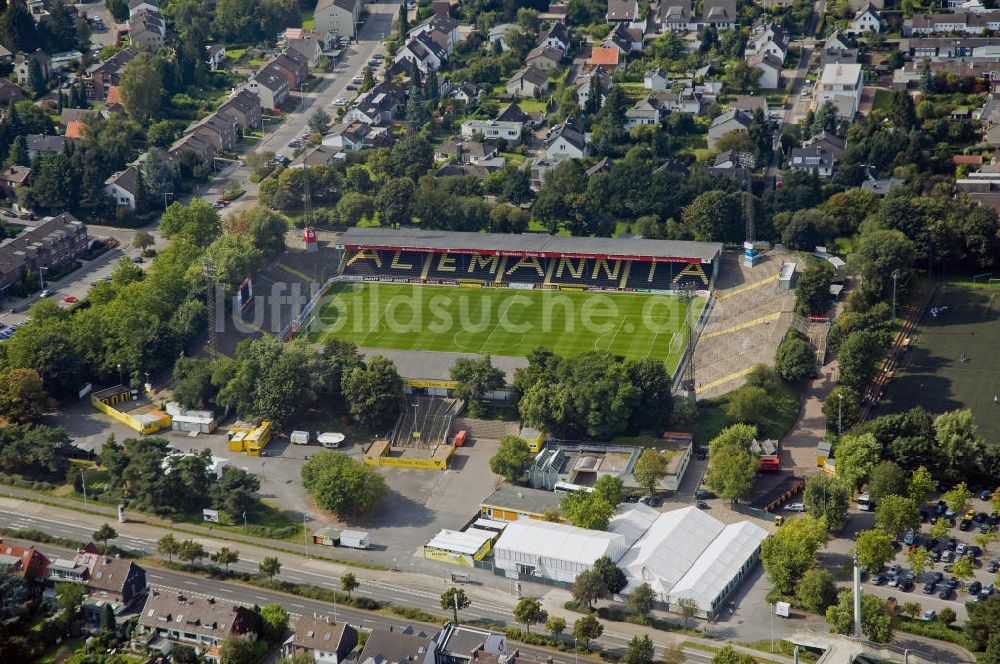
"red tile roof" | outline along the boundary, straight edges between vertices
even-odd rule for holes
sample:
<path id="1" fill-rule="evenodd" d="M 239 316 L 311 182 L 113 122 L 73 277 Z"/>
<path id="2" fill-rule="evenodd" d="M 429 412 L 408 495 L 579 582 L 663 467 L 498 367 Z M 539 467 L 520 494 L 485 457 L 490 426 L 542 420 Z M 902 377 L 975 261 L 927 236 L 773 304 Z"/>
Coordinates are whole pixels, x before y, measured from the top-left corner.
<path id="1" fill-rule="evenodd" d="M 596 66 L 602 65 L 605 66 L 618 66 L 620 50 L 612 47 L 594 46 L 588 64 Z"/>

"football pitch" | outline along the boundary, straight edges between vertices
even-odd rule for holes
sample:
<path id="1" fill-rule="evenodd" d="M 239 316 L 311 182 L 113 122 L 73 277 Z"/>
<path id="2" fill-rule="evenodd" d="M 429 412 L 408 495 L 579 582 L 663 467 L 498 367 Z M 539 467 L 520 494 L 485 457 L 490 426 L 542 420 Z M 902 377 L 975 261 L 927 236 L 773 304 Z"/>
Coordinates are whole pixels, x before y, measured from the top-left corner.
<path id="1" fill-rule="evenodd" d="M 521 357 L 540 346 L 567 357 L 595 349 L 634 359 L 651 357 L 662 360 L 672 373 L 683 355 L 687 335 L 685 318 L 689 307 L 693 307 L 692 321 L 696 320 L 705 303 L 703 298 L 693 298 L 690 304 L 676 296 L 652 294 L 563 290 L 559 291 L 432 286 L 368 282 L 334 285 L 324 298 L 317 315 L 308 325 L 310 337 L 318 342 L 337 337 L 367 348 L 483 353 Z"/>
<path id="2" fill-rule="evenodd" d="M 904 411 L 919 405 L 934 414 L 961 408 L 971 409 L 982 437 L 990 444 L 1000 444 L 1000 406 L 993 401 L 1000 393 L 1000 288 L 976 289 L 943 285 L 937 292 L 920 323 L 894 380 L 887 390 L 881 406 L 875 415 Z M 931 309 L 947 306 L 946 310 L 932 316 Z M 963 355 L 968 359 L 964 364 L 961 360 Z"/>

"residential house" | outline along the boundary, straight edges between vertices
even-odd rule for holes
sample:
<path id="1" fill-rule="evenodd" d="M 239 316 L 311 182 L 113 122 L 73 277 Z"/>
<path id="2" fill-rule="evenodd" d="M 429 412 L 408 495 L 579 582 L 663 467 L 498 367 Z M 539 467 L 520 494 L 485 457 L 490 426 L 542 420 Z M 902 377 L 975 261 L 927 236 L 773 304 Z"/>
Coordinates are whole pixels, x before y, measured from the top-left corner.
<path id="1" fill-rule="evenodd" d="M 393 119 L 398 108 L 405 100 L 405 93 L 402 87 L 392 82 L 384 81 L 360 96 L 356 101 L 354 105 L 345 115 L 345 123 L 360 122 L 371 125 L 381 125 L 390 123 Z"/>
<path id="2" fill-rule="evenodd" d="M 200 655 L 213 662 L 219 661 L 219 650 L 223 641 L 229 636 L 237 636 L 256 641 L 261 628 L 259 616 L 250 608 L 211 597 L 187 595 L 177 591 L 154 590 L 149 593 L 138 620 L 138 628 L 143 633 L 154 634 L 163 639 L 194 646 Z"/>
<path id="3" fill-rule="evenodd" d="M 204 166 L 208 166 L 212 164 L 216 153 L 216 149 L 214 145 L 201 135 L 191 133 L 181 137 L 171 146 L 169 152 L 172 156 L 182 162 L 185 154 L 189 153 L 193 154 L 196 161 Z"/>
<path id="4" fill-rule="evenodd" d="M 51 54 L 50 59 L 50 69 L 53 74 L 61 72 L 71 68 L 75 72 L 83 58 L 83 53 L 78 50 L 71 50 Z"/>
<path id="5" fill-rule="evenodd" d="M 115 201 L 116 206 L 133 210 L 137 208 L 137 199 L 139 195 L 139 170 L 132 165 L 124 170 L 114 173 L 106 180 L 104 189 L 105 193 Z"/>
<path id="6" fill-rule="evenodd" d="M 386 630 L 382 628 L 373 628 L 369 635 L 364 647 L 354 661 L 358 664 L 436 664 L 434 642 L 429 636 L 422 634 L 415 634 L 410 630 Z"/>
<path id="7" fill-rule="evenodd" d="M 22 90 L 19 86 L 4 78 L 0 78 L 0 104 L 7 105 L 24 99 L 24 95 Z"/>
<path id="8" fill-rule="evenodd" d="M 632 23 L 638 20 L 640 16 L 639 0 L 609 0 L 607 4 L 606 21 L 613 23 Z"/>
<path id="9" fill-rule="evenodd" d="M 857 62 L 858 52 L 857 44 L 851 39 L 839 30 L 835 30 L 824 42 L 821 54 L 821 65 L 834 64 L 852 64 Z"/>
<path id="10" fill-rule="evenodd" d="M 571 43 L 569 31 L 564 22 L 560 21 L 554 23 L 545 31 L 542 34 L 538 41 L 537 46 L 545 46 L 558 49 L 564 52 L 567 52 Z"/>
<path id="11" fill-rule="evenodd" d="M 900 40 L 899 49 L 904 55 L 908 55 L 918 62 L 926 58 L 931 60 L 944 59 L 955 59 L 977 57 L 985 57 L 990 53 L 995 53 L 1000 46 L 1000 37 L 915 37 Z"/>
<path id="12" fill-rule="evenodd" d="M 0 191 L 8 198 L 15 198 L 19 189 L 26 184 L 30 176 L 31 169 L 27 167 L 16 165 L 10 165 L 0 169 Z"/>
<path id="13" fill-rule="evenodd" d="M 747 132 L 753 118 L 748 114 L 742 111 L 736 109 L 732 109 L 715 118 L 709 128 L 707 138 L 707 144 L 709 149 L 713 149 L 718 141 L 727 134 L 733 131 Z"/>
<path id="14" fill-rule="evenodd" d="M 159 4 L 154 0 L 131 0 L 127 3 L 130 16 L 134 12 L 141 10 L 159 11 Z"/>
<path id="15" fill-rule="evenodd" d="M 0 573 L 10 574 L 20 576 L 29 581 L 42 583 L 47 579 L 48 558 L 34 548 L 4 542 L 0 539 Z M 5 268 L 3 259 L 8 252 L 4 250 L 10 245 L 17 242 L 19 237 L 0 245 L 0 270 Z M 0 281 L 0 293 L 4 287 L 2 280 Z"/>
<path id="16" fill-rule="evenodd" d="M 815 88 L 813 97 L 814 103 L 814 108 L 818 109 L 825 101 L 831 101 L 837 108 L 838 116 L 849 121 L 853 119 L 857 112 L 863 90 L 863 74 L 861 64 L 828 64 L 823 68 L 821 77 Z"/>
<path id="17" fill-rule="evenodd" d="M 447 93 L 449 98 L 468 104 L 477 103 L 482 95 L 482 91 L 473 83 L 463 82 L 453 88 Z"/>
<path id="18" fill-rule="evenodd" d="M 539 69 L 548 72 L 554 70 L 559 66 L 564 55 L 564 51 L 557 48 L 542 45 L 534 48 L 525 56 L 525 65 L 533 65 Z"/>
<path id="19" fill-rule="evenodd" d="M 713 163 L 713 167 L 717 169 L 725 169 L 738 168 L 753 169 L 755 166 L 755 158 L 751 153 L 732 150 L 728 150 L 717 155 Z"/>
<path id="20" fill-rule="evenodd" d="M 303 57 L 309 67 L 316 67 L 319 63 L 323 55 L 323 42 L 318 31 L 298 28 L 286 30 L 286 49 L 290 51 L 294 51 Z M 293 33 L 294 37 L 288 37 L 289 33 Z"/>
<path id="21" fill-rule="evenodd" d="M 216 112 L 220 116 L 233 120 L 244 131 L 261 126 L 262 121 L 261 114 L 261 102 L 260 97 L 244 87 L 233 94 L 220 106 Z"/>
<path id="22" fill-rule="evenodd" d="M 752 95 L 733 95 L 729 105 L 730 109 L 738 109 L 747 113 L 752 117 L 758 109 L 766 115 L 768 111 L 766 98 L 762 96 Z"/>
<path id="23" fill-rule="evenodd" d="M 625 128 L 630 129 L 638 126 L 649 125 L 658 125 L 661 118 L 659 101 L 654 97 L 650 96 L 637 102 L 634 106 L 626 111 L 625 116 Z"/>
<path id="24" fill-rule="evenodd" d="M 495 26 L 488 32 L 488 41 L 492 44 L 500 43 L 502 51 L 507 51 L 509 48 L 505 41 L 506 35 L 511 31 L 519 27 L 513 23 L 502 23 Z"/>
<path id="25" fill-rule="evenodd" d="M 408 30 L 407 37 L 413 39 L 422 34 L 427 34 L 436 43 L 448 53 L 453 52 L 459 40 L 459 23 L 450 17 L 435 14 Z"/>
<path id="26" fill-rule="evenodd" d="M 959 33 L 973 35 L 981 35 L 987 32 L 1000 30 L 1000 11 L 991 11 L 987 12 L 957 12 L 953 13 L 917 14 L 903 22 L 903 36 L 908 37 L 915 35 L 942 33 Z"/>
<path id="27" fill-rule="evenodd" d="M 356 122 L 338 124 L 331 128 L 329 132 L 322 140 L 322 145 L 344 152 L 359 151 L 369 147 L 365 140 L 372 127 L 367 122 Z"/>
<path id="28" fill-rule="evenodd" d="M 554 161 L 569 159 L 581 158 L 587 154 L 589 139 L 582 126 L 576 119 L 571 117 L 550 129 L 545 139 L 545 153 L 547 158 Z"/>
<path id="29" fill-rule="evenodd" d="M 13 60 L 13 53 L 8 49 L 0 44 L 0 63 L 11 63 Z"/>
<path id="30" fill-rule="evenodd" d="M 476 141 L 468 141 L 449 139 L 441 144 L 436 153 L 435 158 L 444 161 L 449 161 L 453 160 L 457 163 L 464 164 L 482 165 L 497 157 L 498 153 L 496 146 Z"/>
<path id="31" fill-rule="evenodd" d="M 18 82 L 24 85 L 28 84 L 30 80 L 30 67 L 32 62 L 38 62 L 43 76 L 47 81 L 51 75 L 51 58 L 46 52 L 41 49 L 37 49 L 32 53 L 28 55 L 18 53 L 14 60 L 14 69 Z"/>
<path id="32" fill-rule="evenodd" d="M 312 148 L 308 148 L 296 157 L 288 164 L 288 168 L 310 168 L 316 166 L 329 166 L 333 164 L 337 161 L 337 155 L 343 151 L 333 146 L 321 145 Z"/>
<path id="33" fill-rule="evenodd" d="M 657 27 L 657 31 L 661 33 L 671 31 L 692 31 L 698 29 L 693 21 L 691 0 L 661 0 L 656 7 L 654 19 Z"/>
<path id="34" fill-rule="evenodd" d="M 775 56 L 783 63 L 787 56 L 787 44 L 785 32 L 778 23 L 771 21 L 755 26 L 756 30 L 751 36 L 744 53 L 746 58 L 763 53 Z"/>
<path id="35" fill-rule="evenodd" d="M 602 66 L 598 66 L 580 76 L 572 83 L 576 90 L 577 99 L 581 108 L 585 107 L 589 101 L 592 92 L 596 91 L 599 95 L 600 99 L 597 107 L 602 107 L 607 95 L 611 88 L 612 80 L 610 73 Z"/>
<path id="36" fill-rule="evenodd" d="M 749 169 L 743 166 L 738 165 L 729 166 L 724 164 L 729 163 L 729 159 L 722 159 L 724 165 L 714 165 L 705 167 L 704 171 L 707 175 L 725 178 L 734 181 L 739 189 L 742 191 L 748 190 L 751 179 L 751 174 Z M 723 155 L 715 161 L 719 162 Z"/>
<path id="37" fill-rule="evenodd" d="M 293 633 L 285 641 L 282 647 L 282 655 L 288 659 L 298 655 L 311 656 L 316 664 L 340 664 L 346 660 L 358 643 L 358 632 L 345 622 L 332 622 L 325 618 L 303 617 L 296 621 Z"/>
<path id="38" fill-rule="evenodd" d="M 817 148 L 826 150 L 832 154 L 834 161 L 840 160 L 846 147 L 846 142 L 841 138 L 834 134 L 823 131 L 813 135 L 803 143 L 803 148 Z"/>
<path id="39" fill-rule="evenodd" d="M 217 70 L 221 69 L 227 58 L 227 55 L 225 45 L 220 44 L 206 45 L 206 63 L 210 70 Z"/>
<path id="40" fill-rule="evenodd" d="M 496 118 L 488 120 L 469 119 L 461 124 L 461 137 L 468 139 L 481 134 L 486 140 L 503 140 L 509 144 L 516 144 L 520 143 L 523 129 L 531 120 L 530 116 L 520 109 L 514 102 L 498 113 Z"/>
<path id="41" fill-rule="evenodd" d="M 258 97 L 261 107 L 267 109 L 277 109 L 288 98 L 289 90 L 287 80 L 278 66 L 272 63 L 261 68 L 248 82 L 248 89 Z"/>
<path id="42" fill-rule="evenodd" d="M 607 69 L 617 68 L 621 63 L 621 50 L 616 46 L 608 47 L 603 45 L 599 46 L 595 45 L 591 50 L 591 54 L 586 63 L 592 67 L 603 67 Z"/>
<path id="43" fill-rule="evenodd" d="M 127 27 L 130 45 L 153 51 L 165 46 L 166 24 L 162 15 L 159 11 L 143 7 L 132 11 L 127 21 Z"/>
<path id="44" fill-rule="evenodd" d="M 675 92 L 656 92 L 651 94 L 658 102 L 662 111 L 672 113 L 686 113 L 694 115 L 701 115 L 704 104 L 700 94 L 695 91 L 693 87 L 689 86 Z"/>
<path id="45" fill-rule="evenodd" d="M 82 79 L 89 99 L 96 101 L 105 101 L 110 87 L 118 85 L 120 76 L 127 64 L 139 54 L 138 48 L 128 47 L 115 54 L 110 58 L 97 65 L 90 68 L 84 75 Z"/>
<path id="46" fill-rule="evenodd" d="M 759 88 L 766 90 L 770 90 L 778 88 L 781 83 L 782 60 L 777 56 L 762 51 L 748 57 L 747 61 L 750 66 L 761 73 L 758 83 Z"/>
<path id="47" fill-rule="evenodd" d="M 393 63 L 399 63 L 406 62 L 410 64 L 415 63 L 421 73 L 426 74 L 432 70 L 438 70 L 447 58 L 447 51 L 431 38 L 429 34 L 424 32 L 411 39 L 403 46 L 399 50 L 394 58 Z"/>
<path id="48" fill-rule="evenodd" d="M 820 147 L 805 147 L 803 148 L 795 148 L 791 150 L 788 166 L 790 169 L 815 173 L 821 177 L 832 177 L 835 161 L 832 152 Z"/>
<path id="49" fill-rule="evenodd" d="M 285 77 L 288 84 L 289 91 L 295 90 L 308 79 L 309 73 L 309 67 L 308 62 L 304 56 L 296 50 L 287 48 L 272 58 L 269 63 L 276 65 Z"/>
<path id="50" fill-rule="evenodd" d="M 234 118 L 228 115 L 222 115 L 217 112 L 209 115 L 188 128 L 187 132 L 198 134 L 213 144 L 218 152 L 232 150 L 238 140 L 238 123 Z"/>
<path id="51" fill-rule="evenodd" d="M 592 166 L 585 171 L 585 175 L 589 178 L 599 173 L 610 173 L 613 168 L 613 163 L 608 157 L 603 157 L 593 166 Z"/>
<path id="52" fill-rule="evenodd" d="M 643 85 L 645 89 L 655 92 L 665 91 L 671 87 L 672 82 L 667 71 L 663 68 L 649 70 L 644 74 Z"/>
<path id="53" fill-rule="evenodd" d="M 89 595 L 88 601 L 84 606 L 86 612 L 89 606 L 92 620 L 99 620 L 100 614 L 94 609 L 99 609 L 105 603 L 111 603 L 117 615 L 125 612 L 145 597 L 148 590 L 145 570 L 131 560 L 98 555 L 88 567 L 88 573 L 84 583 Z"/>
<path id="54" fill-rule="evenodd" d="M 528 65 L 517 72 L 507 83 L 505 87 L 508 94 L 524 98 L 529 97 L 538 97 L 548 92 L 549 88 L 548 73 L 533 65 Z"/>
<path id="55" fill-rule="evenodd" d="M 314 12 L 315 29 L 323 34 L 331 33 L 342 36 L 356 37 L 362 6 L 364 0 L 318 0 Z"/>
<path id="56" fill-rule="evenodd" d="M 617 23 L 602 41 L 601 45 L 608 48 L 617 48 L 620 52 L 620 58 L 632 53 L 641 51 L 643 47 L 644 31 L 641 27 L 633 28 L 624 23 Z"/>
<path id="57" fill-rule="evenodd" d="M 87 227 L 69 213 L 63 213 L 34 226 L 29 227 L 16 237 L 0 242 L 0 297 L 4 296 L 9 288 L 20 282 L 25 271 L 30 270 L 37 274 L 42 270 L 57 267 L 72 261 L 88 247 Z M 47 565 L 48 561 L 33 554 L 26 560 L 28 573 L 44 579 L 47 573 L 36 565 Z M 24 549 L 0 542 L 0 554 L 21 557 Z"/>
<path id="58" fill-rule="evenodd" d="M 337 45 L 335 34 L 328 32 L 323 32 L 314 28 L 293 28 L 291 27 L 286 29 L 281 38 L 285 46 L 291 46 L 293 42 L 300 41 L 316 41 L 324 52 L 334 50 Z"/>
<path id="59" fill-rule="evenodd" d="M 27 152 L 30 159 L 34 159 L 46 152 L 51 152 L 61 154 L 65 153 L 67 140 L 71 140 L 63 136 L 59 136 L 35 134 L 29 134 L 25 136 Z"/>
<path id="60" fill-rule="evenodd" d="M 857 12 L 850 21 L 848 27 L 848 34 L 853 35 L 862 35 L 866 33 L 879 33 L 881 29 L 881 16 L 878 9 L 874 5 L 869 2 L 869 4 Z"/>
<path id="61" fill-rule="evenodd" d="M 703 0 L 702 5 L 702 12 L 698 22 L 702 25 L 708 26 L 712 26 L 719 30 L 726 29 L 735 29 L 738 25 L 739 17 L 737 9 L 737 0 Z"/>

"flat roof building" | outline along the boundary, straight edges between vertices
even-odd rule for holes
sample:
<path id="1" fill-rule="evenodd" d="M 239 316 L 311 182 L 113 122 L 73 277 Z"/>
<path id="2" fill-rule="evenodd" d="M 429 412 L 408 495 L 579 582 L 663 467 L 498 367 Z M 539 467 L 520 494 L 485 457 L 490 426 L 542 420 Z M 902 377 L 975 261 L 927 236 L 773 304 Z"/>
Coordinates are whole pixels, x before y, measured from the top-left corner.
<path id="1" fill-rule="evenodd" d="M 518 486 L 510 484 L 502 484 L 495 491 L 482 501 L 480 511 L 483 516 L 502 521 L 516 521 L 520 519 L 544 519 L 545 514 L 553 510 L 558 512 L 561 496 L 551 491 Z"/>

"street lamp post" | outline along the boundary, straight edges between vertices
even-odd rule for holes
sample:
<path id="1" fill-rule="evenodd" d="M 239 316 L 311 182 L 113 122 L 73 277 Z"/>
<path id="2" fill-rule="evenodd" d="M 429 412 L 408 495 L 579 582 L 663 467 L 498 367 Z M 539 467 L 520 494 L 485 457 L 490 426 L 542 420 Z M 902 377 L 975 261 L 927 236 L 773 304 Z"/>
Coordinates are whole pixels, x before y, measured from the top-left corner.
<path id="1" fill-rule="evenodd" d="M 310 558 L 308 544 L 306 524 L 306 514 L 307 513 L 303 512 L 303 538 L 305 550 L 307 558 Z"/>
<path id="2" fill-rule="evenodd" d="M 174 192 L 163 192 L 164 205 L 163 206 L 165 210 L 167 207 L 167 198 L 168 196 L 172 197 L 174 196 Z"/>
<path id="3" fill-rule="evenodd" d="M 843 394 L 838 392 L 838 443 L 840 442 L 842 434 L 842 410 Z"/>
<path id="4" fill-rule="evenodd" d="M 120 385 L 124 385 L 124 383 L 122 365 L 119 363 L 117 367 L 119 374 L 120 381 Z"/>
<path id="5" fill-rule="evenodd" d="M 896 315 L 896 294 L 897 286 L 898 272 L 894 271 L 892 275 L 893 283 L 892 306 L 892 320 L 895 321 Z"/>
<path id="6" fill-rule="evenodd" d="M 81 468 L 80 472 L 81 478 L 82 488 L 85 506 L 86 510 L 88 507 L 88 500 L 86 487 L 85 480 L 85 472 L 94 468 L 93 467 Z"/>

